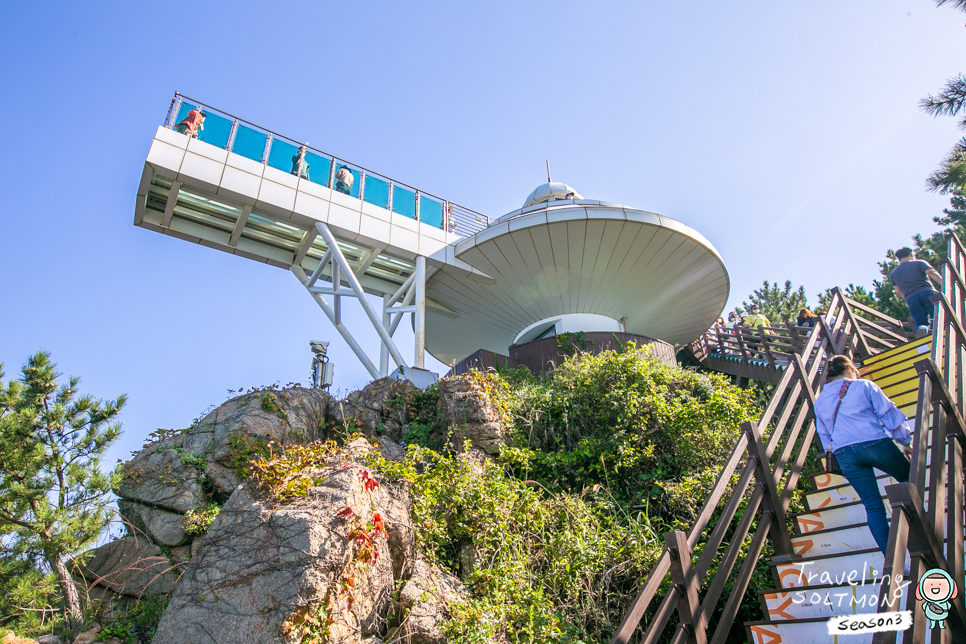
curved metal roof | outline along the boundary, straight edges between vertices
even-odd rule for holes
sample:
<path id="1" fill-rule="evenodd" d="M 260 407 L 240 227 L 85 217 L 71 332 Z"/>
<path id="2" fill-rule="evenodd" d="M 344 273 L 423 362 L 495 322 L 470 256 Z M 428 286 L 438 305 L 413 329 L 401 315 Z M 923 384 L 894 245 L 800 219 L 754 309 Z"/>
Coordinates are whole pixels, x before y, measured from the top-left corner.
<path id="1" fill-rule="evenodd" d="M 456 243 L 455 256 L 487 275 L 469 275 L 445 264 L 427 281 L 427 297 L 455 312 L 456 319 L 441 310 L 427 308 L 427 350 L 447 365 L 481 348 L 504 353 L 520 331 L 536 322 L 560 314 L 585 313 L 604 315 L 617 320 L 627 317 L 627 331 L 678 344 L 690 342 L 713 324 L 727 302 L 731 282 L 719 252 L 701 234 L 674 219 L 612 203 L 586 200 L 545 202 L 510 213 L 486 229 Z"/>
<path id="2" fill-rule="evenodd" d="M 570 198 L 575 199 L 582 199 L 584 198 L 570 186 L 560 182 L 548 182 L 537 187 L 526 199 L 523 208 L 553 199 L 562 200 Z M 572 194 L 572 198 L 567 196 Z"/>

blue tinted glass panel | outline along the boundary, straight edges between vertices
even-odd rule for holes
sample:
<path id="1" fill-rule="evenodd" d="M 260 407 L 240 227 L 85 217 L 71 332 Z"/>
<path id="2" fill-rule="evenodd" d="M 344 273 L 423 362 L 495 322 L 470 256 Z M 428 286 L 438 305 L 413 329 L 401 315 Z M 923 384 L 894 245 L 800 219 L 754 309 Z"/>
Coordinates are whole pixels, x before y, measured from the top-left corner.
<path id="1" fill-rule="evenodd" d="M 306 161 L 310 167 L 309 180 L 313 182 L 324 186 L 328 186 L 331 167 L 331 159 L 309 152 L 305 156 Z"/>
<path id="2" fill-rule="evenodd" d="M 351 186 L 350 186 L 347 194 L 354 197 L 358 198 L 361 182 L 361 172 L 343 165 L 342 163 L 336 166 L 336 175 L 342 167 L 344 167 L 349 170 L 352 175 L 353 179 Z M 345 192 L 341 187 L 337 176 L 335 178 L 335 185 L 333 189 L 340 192 Z"/>
<path id="3" fill-rule="evenodd" d="M 266 135 L 258 131 L 239 124 L 235 136 L 232 151 L 253 160 L 261 162 L 266 142 Z"/>
<path id="4" fill-rule="evenodd" d="M 221 116 L 208 112 L 198 137 L 202 141 L 219 147 L 226 148 L 230 137 L 232 125 L 232 121 Z"/>
<path id="5" fill-rule="evenodd" d="M 438 228 L 442 228 L 443 220 L 443 203 L 420 194 L 419 207 L 420 221 L 428 225 L 433 226 Z"/>
<path id="6" fill-rule="evenodd" d="M 298 146 L 292 144 L 283 140 L 273 139 L 269 153 L 268 161 L 268 165 L 287 173 L 298 175 Z M 303 175 L 305 170 L 303 165 Z"/>
<path id="7" fill-rule="evenodd" d="M 398 186 L 393 186 L 392 211 L 413 219 L 417 218 L 415 206 L 416 204 L 415 193 L 405 188 Z"/>
<path id="8" fill-rule="evenodd" d="M 364 193 L 364 201 L 380 207 L 389 209 L 389 183 L 371 175 L 366 176 L 366 177 L 366 183 Z"/>

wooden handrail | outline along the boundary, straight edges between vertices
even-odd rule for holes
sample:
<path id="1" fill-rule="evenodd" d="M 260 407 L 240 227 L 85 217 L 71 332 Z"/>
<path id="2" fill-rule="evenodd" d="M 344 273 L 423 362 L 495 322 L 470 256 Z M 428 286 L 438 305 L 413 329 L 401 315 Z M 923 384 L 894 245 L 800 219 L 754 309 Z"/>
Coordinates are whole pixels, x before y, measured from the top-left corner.
<path id="1" fill-rule="evenodd" d="M 872 352 L 859 336 L 865 332 L 849 309 L 851 301 L 835 289 L 828 315 L 809 332 L 803 343 L 797 327 L 776 328 L 774 337 L 761 328 L 711 329 L 695 349 L 709 351 L 713 345 L 723 354 L 746 360 L 749 352 L 768 354 L 770 364 L 776 364 L 778 354 L 788 363 L 758 423 L 747 423 L 689 533 L 665 536 L 675 547 L 675 556 L 665 547 L 612 639 L 610 644 L 627 644 L 669 573 L 674 582 L 644 632 L 641 643 L 655 643 L 662 637 L 675 610 L 680 618 L 671 642 L 725 641 L 767 536 L 771 534 L 779 555 L 792 555 L 785 514 L 815 435 L 814 410 L 815 392 L 825 379 L 823 364 L 828 357 L 841 351 L 850 354 L 861 347 Z M 715 609 L 739 559 L 740 548 L 758 520 L 751 548 L 740 567 L 729 598 L 712 634 L 707 633 Z M 751 495 L 704 596 L 697 591 L 728 536 L 732 522 L 753 478 L 757 480 Z M 683 559 L 695 550 L 742 460 L 746 464 L 695 564 Z M 747 346 L 745 338 L 757 339 L 757 346 Z M 766 442 L 761 434 L 770 429 Z"/>
<path id="2" fill-rule="evenodd" d="M 931 298 L 934 305 L 932 357 L 917 362 L 915 366 L 919 379 L 916 422 L 909 482 L 888 486 L 886 490 L 893 511 L 883 574 L 886 579 L 880 587 L 879 611 L 891 610 L 881 602 L 894 593 L 893 571 L 901 570 L 907 552 L 911 561 L 911 580 L 918 580 L 925 567 L 944 568 L 958 584 L 964 579 L 964 520 L 962 510 L 964 498 L 963 450 L 966 445 L 966 422 L 964 418 L 964 372 L 966 365 L 966 331 L 963 318 L 966 313 L 966 289 L 960 271 L 966 267 L 966 254 L 956 234 L 947 231 L 947 260 L 941 263 L 942 292 Z M 966 606 L 962 593 L 953 599 L 947 627 L 956 642 L 966 634 Z M 921 608 L 915 608 L 912 629 L 904 633 L 904 641 L 923 644 L 926 637 L 926 620 Z M 872 637 L 875 644 L 893 644 L 896 640 L 895 632 L 879 632 Z M 914 609 L 912 593 L 907 593 L 907 609 Z"/>

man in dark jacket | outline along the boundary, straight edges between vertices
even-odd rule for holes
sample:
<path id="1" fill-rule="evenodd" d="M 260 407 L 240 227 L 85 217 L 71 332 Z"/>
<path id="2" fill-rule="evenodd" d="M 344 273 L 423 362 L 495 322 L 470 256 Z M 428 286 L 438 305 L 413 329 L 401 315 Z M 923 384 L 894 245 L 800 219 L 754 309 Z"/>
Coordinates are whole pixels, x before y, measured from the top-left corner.
<path id="1" fill-rule="evenodd" d="M 941 286 L 941 276 L 931 265 L 924 261 L 916 259 L 911 249 L 906 246 L 897 250 L 895 254 L 900 264 L 890 274 L 890 280 L 897 294 L 905 299 L 911 315 L 915 321 L 917 337 L 922 337 L 929 333 L 929 316 L 933 310 L 933 305 L 929 298 L 938 293 L 933 288 L 930 280 Z"/>

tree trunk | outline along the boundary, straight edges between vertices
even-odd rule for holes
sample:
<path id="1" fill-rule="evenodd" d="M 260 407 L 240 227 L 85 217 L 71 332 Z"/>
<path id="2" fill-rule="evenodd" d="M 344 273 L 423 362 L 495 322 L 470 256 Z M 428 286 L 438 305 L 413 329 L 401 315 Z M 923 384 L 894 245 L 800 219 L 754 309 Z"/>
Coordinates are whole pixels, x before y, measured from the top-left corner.
<path id="1" fill-rule="evenodd" d="M 83 624 L 80 597 L 74 581 L 67 568 L 59 556 L 55 555 L 48 555 L 48 562 L 56 575 L 64 597 L 67 627 L 74 633 L 79 632 Z"/>

